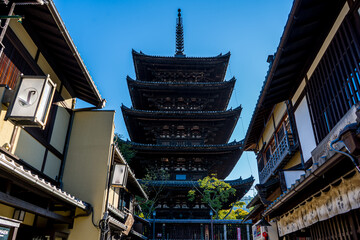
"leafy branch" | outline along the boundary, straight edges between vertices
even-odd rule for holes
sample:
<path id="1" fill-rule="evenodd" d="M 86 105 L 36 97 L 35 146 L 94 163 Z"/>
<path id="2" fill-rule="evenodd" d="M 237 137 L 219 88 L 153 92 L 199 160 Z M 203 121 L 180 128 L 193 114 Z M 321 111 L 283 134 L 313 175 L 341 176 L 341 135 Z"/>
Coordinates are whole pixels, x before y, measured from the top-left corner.
<path id="1" fill-rule="evenodd" d="M 221 210 L 223 206 L 228 200 L 231 195 L 235 195 L 236 189 L 232 188 L 229 184 L 223 181 L 216 178 L 216 175 L 211 175 L 199 180 L 198 181 L 198 187 L 194 184 L 193 186 L 195 190 L 189 190 L 188 195 L 190 201 L 194 201 L 196 196 L 196 192 L 200 194 L 202 202 L 206 203 L 215 213 L 215 218 L 218 218 L 219 211 Z"/>

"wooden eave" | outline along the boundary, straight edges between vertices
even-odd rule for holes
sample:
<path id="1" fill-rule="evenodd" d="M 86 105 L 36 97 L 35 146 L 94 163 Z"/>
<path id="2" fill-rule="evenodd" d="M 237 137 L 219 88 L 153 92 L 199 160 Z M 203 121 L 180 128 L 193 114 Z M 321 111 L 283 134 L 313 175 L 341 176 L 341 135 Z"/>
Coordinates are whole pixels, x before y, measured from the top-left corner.
<path id="1" fill-rule="evenodd" d="M 52 0 L 48 0 L 42 5 L 33 5 L 29 4 L 23 5 L 16 5 L 15 9 L 15 13 L 25 17 L 22 24 L 30 36 L 53 69 L 72 96 L 96 106 L 100 106 L 103 104 L 103 100 L 88 71 L 61 18 Z M 24 2 L 22 1 L 14 1 L 17 2 Z M 37 1 L 32 2 L 37 3 Z"/>
<path id="2" fill-rule="evenodd" d="M 255 205 L 254 207 L 245 218 L 243 221 L 253 220 L 251 221 L 255 222 L 258 221 L 261 217 L 261 213 L 265 210 L 265 206 L 261 204 L 257 204 L 259 205 Z"/>
<path id="3" fill-rule="evenodd" d="M 126 142 L 131 145 L 133 149 L 140 150 L 158 151 L 183 152 L 213 152 L 217 153 L 218 152 L 238 150 L 242 150 L 243 148 L 243 141 L 238 142 L 234 141 L 233 142 L 224 144 L 202 145 L 182 145 L 168 146 L 153 144 L 145 144 L 133 142 Z"/>
<path id="4" fill-rule="evenodd" d="M 151 144 L 143 144 L 131 142 L 128 142 L 132 149 L 136 151 L 136 157 L 131 161 L 136 162 L 136 158 L 141 155 L 146 157 L 150 163 L 146 165 L 152 165 L 152 162 L 151 158 L 155 156 L 160 159 L 159 156 L 179 156 L 179 157 L 188 155 L 200 157 L 223 157 L 227 160 L 223 165 L 219 166 L 213 166 L 214 169 L 209 169 L 218 172 L 218 179 L 223 179 L 227 177 L 230 173 L 236 164 L 240 157 L 242 152 L 242 142 L 234 142 L 226 144 L 209 145 L 179 146 L 167 146 Z M 140 175 L 137 176 L 141 178 L 141 173 L 145 170 L 143 166 L 139 166 L 139 164 L 131 165 L 133 167 L 135 172 Z"/>
<path id="5" fill-rule="evenodd" d="M 12 191 L 7 192 L 0 191 L 0 203 L 30 212 L 53 220 L 60 223 L 72 224 L 73 220 L 72 216 L 64 216 L 56 213 L 57 209 L 60 211 L 65 211 L 74 212 L 77 207 L 84 212 L 90 213 L 88 208 L 88 204 L 80 200 L 40 177 L 19 163 L 17 158 L 2 148 L 0 148 L 0 177 L 4 185 Z"/>
<path id="6" fill-rule="evenodd" d="M 216 139 L 214 139 L 214 144 L 224 143 L 228 142 L 235 127 L 242 109 L 241 106 L 233 110 L 221 111 L 151 111 L 131 109 L 122 105 L 121 109 L 130 138 L 133 142 L 147 143 L 151 143 L 146 141 L 146 135 L 151 131 L 144 128 L 152 128 L 154 124 L 163 123 L 163 125 L 180 124 L 188 123 L 191 124 L 199 124 L 203 123 L 214 130 L 212 131 L 216 133 Z M 226 124 L 226 129 L 215 129 L 216 123 L 222 124 Z"/>
<path id="7" fill-rule="evenodd" d="M 189 187 L 191 188 L 195 186 L 197 186 L 200 184 L 196 181 L 183 181 L 177 180 L 159 181 L 153 181 L 139 180 L 140 183 L 143 184 L 151 186 L 157 186 L 176 187 Z M 236 189 L 240 189 L 241 188 L 245 185 L 250 185 L 254 182 L 254 178 L 251 176 L 250 178 L 244 179 L 241 178 L 233 180 L 223 180 L 224 182 L 229 184 L 232 187 Z"/>
<path id="8" fill-rule="evenodd" d="M 165 181 L 146 181 L 140 180 L 140 183 L 145 185 L 147 186 L 160 187 L 164 187 L 166 190 L 163 192 L 167 192 L 168 188 L 176 192 L 183 191 L 189 192 L 187 191 L 194 188 L 194 187 L 199 185 L 200 184 L 196 181 L 179 181 L 173 180 Z M 234 202 L 240 199 L 249 191 L 255 180 L 252 176 L 250 178 L 244 179 L 241 178 L 233 180 L 223 180 L 224 182 L 229 184 L 232 188 L 236 189 L 236 191 L 235 196 L 230 196 L 227 205 L 232 202 Z"/>
<path id="9" fill-rule="evenodd" d="M 128 87 L 132 102 L 134 108 L 144 110 L 149 109 L 147 102 L 143 94 L 149 92 L 160 96 L 165 94 L 168 96 L 179 96 L 190 95 L 194 97 L 200 96 L 206 94 L 210 94 L 215 92 L 221 96 L 218 100 L 216 105 L 217 107 L 211 110 L 220 110 L 224 111 L 227 108 L 236 80 L 237 79 L 233 78 L 228 81 L 220 82 L 154 82 L 135 80 L 131 79 L 128 75 L 127 80 Z"/>
<path id="10" fill-rule="evenodd" d="M 257 102 L 245 139 L 245 150 L 254 150 L 263 129 L 274 105 L 283 101 L 290 99 L 295 92 L 304 77 L 307 70 L 315 58 L 319 50 L 345 3 L 345 0 L 336 0 L 332 1 L 320 0 L 295 0 L 290 13 L 282 36 L 273 61 L 270 66 Z"/>
<path id="11" fill-rule="evenodd" d="M 225 76 L 230 57 L 230 52 L 213 57 L 170 57 L 152 56 L 144 54 L 141 52 L 139 53 L 134 50 L 132 50 L 133 59 L 135 68 L 136 79 L 140 79 L 143 81 L 150 81 L 150 71 L 155 71 L 160 69 L 164 70 L 177 72 L 182 71 L 200 70 L 205 72 L 212 71 L 211 76 L 212 81 L 217 82 L 224 81 Z M 214 70 L 216 72 L 212 72 Z"/>

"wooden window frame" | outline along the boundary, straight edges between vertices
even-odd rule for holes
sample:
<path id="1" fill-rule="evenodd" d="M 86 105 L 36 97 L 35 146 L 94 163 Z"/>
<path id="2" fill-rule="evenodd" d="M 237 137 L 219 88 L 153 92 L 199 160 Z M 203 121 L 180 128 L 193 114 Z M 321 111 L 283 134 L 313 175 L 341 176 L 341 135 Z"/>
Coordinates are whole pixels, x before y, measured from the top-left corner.
<path id="1" fill-rule="evenodd" d="M 348 15 L 343 21 L 316 68 L 309 80 L 306 89 L 312 123 L 314 128 L 316 143 L 319 144 L 352 106 L 360 102 L 360 49 L 358 36 L 354 29 L 354 24 Z"/>

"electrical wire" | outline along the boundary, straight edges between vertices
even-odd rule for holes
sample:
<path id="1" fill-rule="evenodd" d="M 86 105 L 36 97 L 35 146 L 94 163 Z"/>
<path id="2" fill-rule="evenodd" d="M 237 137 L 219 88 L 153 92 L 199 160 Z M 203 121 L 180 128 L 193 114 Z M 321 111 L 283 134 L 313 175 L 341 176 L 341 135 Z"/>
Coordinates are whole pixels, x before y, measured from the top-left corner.
<path id="1" fill-rule="evenodd" d="M 245 153 L 247 160 L 251 175 L 253 175 L 252 169 L 250 163 L 249 156 L 248 158 L 248 153 L 246 150 Z M 243 134 L 244 138 L 246 137 L 245 134 L 244 126 L 242 117 L 240 117 L 242 126 Z"/>

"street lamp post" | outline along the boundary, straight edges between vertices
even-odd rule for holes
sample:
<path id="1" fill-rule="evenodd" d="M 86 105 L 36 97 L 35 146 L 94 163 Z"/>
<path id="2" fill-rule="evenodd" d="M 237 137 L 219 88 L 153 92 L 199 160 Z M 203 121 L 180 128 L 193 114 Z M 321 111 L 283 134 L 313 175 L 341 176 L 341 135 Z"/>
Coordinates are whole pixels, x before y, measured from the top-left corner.
<path id="1" fill-rule="evenodd" d="M 156 212 L 154 209 L 153 214 L 153 240 L 155 240 L 155 222 Z"/>
<path id="2" fill-rule="evenodd" d="M 210 210 L 211 225 L 211 240 L 213 240 L 213 216 L 212 218 L 213 214 L 213 212 L 214 211 Z"/>

